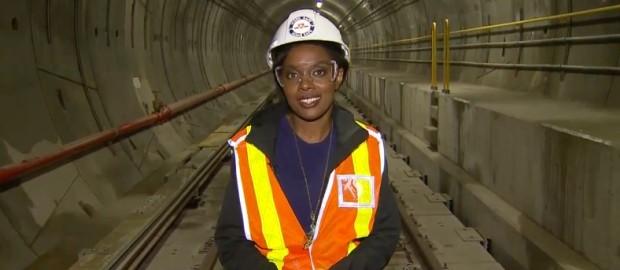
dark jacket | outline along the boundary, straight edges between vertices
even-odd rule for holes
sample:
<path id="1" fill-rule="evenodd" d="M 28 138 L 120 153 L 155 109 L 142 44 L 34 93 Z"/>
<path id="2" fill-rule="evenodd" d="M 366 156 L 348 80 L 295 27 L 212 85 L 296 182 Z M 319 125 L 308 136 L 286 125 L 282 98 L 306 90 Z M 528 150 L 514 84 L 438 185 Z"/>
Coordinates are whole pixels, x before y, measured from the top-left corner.
<path id="1" fill-rule="evenodd" d="M 385 165 L 373 231 L 367 236 L 354 251 L 331 268 L 335 270 L 347 269 L 356 270 L 371 270 L 382 269 L 387 263 L 394 252 L 400 235 L 400 219 L 394 196 L 389 184 L 387 163 Z M 269 262 L 256 248 L 253 242 L 246 240 L 244 232 L 235 172 L 234 161 L 231 165 L 231 179 L 225 194 L 215 234 L 215 242 L 219 249 L 219 254 L 220 261 L 225 268 L 230 270 L 245 269 L 261 270 L 266 269 L 276 269 L 275 265 Z M 336 152 L 331 157 L 328 164 L 328 171 L 332 171 L 341 162 L 345 160 L 356 147 L 367 139 L 368 132 L 355 123 L 353 115 L 344 109 L 335 105 L 333 111 L 333 117 L 337 132 Z M 252 143 L 265 154 L 270 161 L 275 153 L 276 136 L 279 120 L 288 110 L 286 104 L 277 104 L 264 109 L 251 120 L 252 130 L 246 139 L 248 143 Z"/>

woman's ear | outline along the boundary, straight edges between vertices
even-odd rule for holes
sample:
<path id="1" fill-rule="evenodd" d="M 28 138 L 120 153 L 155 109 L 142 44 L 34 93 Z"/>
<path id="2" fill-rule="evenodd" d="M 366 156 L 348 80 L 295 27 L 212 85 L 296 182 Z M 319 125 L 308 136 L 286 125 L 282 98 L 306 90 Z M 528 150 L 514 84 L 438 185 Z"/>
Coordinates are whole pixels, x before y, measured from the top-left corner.
<path id="1" fill-rule="evenodd" d="M 339 67 L 338 72 L 336 79 L 336 86 L 338 86 L 334 89 L 338 90 L 342 85 L 344 76 L 344 69 L 340 68 Z"/>

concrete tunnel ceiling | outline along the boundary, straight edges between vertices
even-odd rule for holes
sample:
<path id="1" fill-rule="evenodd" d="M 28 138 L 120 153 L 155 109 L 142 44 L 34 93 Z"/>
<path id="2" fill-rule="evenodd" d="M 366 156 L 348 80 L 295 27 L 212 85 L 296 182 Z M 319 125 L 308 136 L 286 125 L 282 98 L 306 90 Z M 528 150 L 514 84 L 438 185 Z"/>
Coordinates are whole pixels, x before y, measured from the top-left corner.
<path id="1" fill-rule="evenodd" d="M 172 103 L 185 97 L 266 69 L 265 53 L 273 32 L 292 9 L 315 7 L 315 1 L 227 0 L 154 0 L 98 1 L 0 0 L 0 60 L 0 166 L 47 154 L 83 137 L 114 127 L 156 111 L 160 105 Z M 273 78 L 265 76 L 259 80 L 210 102 L 169 122 L 98 149 L 68 163 L 23 177 L 20 183 L 0 188 L 0 269 L 42 268 L 52 262 L 61 266 L 69 265 L 76 260 L 80 250 L 90 247 L 150 194 L 162 180 L 152 180 L 159 169 L 189 146 L 198 142 L 217 127 L 236 106 L 265 95 L 272 89 Z M 432 22 L 448 18 L 457 29 L 543 16 L 616 4 L 620 1 L 484 0 L 324 0 L 322 12 L 342 29 L 347 42 L 354 46 L 427 35 Z M 523 78 L 515 79 L 514 71 L 497 71 L 479 79 L 479 68 L 455 68 L 457 80 L 507 88 L 560 100 L 575 100 L 596 106 L 620 107 L 619 81 L 610 76 L 569 75 L 564 82 L 558 76 L 532 72 L 521 72 Z M 578 47 L 566 55 L 566 59 L 617 67 L 620 57 L 617 43 L 591 53 Z M 552 63 L 562 53 L 538 48 L 519 57 L 542 63 Z M 607 24 L 572 29 L 574 35 L 618 33 L 620 25 Z M 428 66 L 397 63 L 380 63 L 377 67 L 428 75 Z M 566 29 L 550 29 L 531 31 L 532 37 L 565 36 Z M 481 49 L 470 55 L 459 55 L 487 62 L 496 60 Z M 508 49 L 505 58 L 517 59 L 517 49 Z M 488 41 L 491 37 L 476 37 Z"/>

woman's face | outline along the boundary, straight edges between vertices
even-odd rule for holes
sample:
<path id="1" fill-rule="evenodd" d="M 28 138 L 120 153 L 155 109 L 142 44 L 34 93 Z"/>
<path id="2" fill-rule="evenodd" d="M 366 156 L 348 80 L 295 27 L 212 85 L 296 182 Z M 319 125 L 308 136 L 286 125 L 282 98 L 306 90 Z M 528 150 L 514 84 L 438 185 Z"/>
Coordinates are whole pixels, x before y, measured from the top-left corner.
<path id="1" fill-rule="evenodd" d="M 326 49 L 320 45 L 308 44 L 302 44 L 292 47 L 283 64 L 276 69 L 278 79 L 283 89 L 287 102 L 291 109 L 297 117 L 309 122 L 318 120 L 325 117 L 329 117 L 332 107 L 334 94 L 342 82 L 343 76 L 343 69 L 339 68 L 330 56 Z"/>

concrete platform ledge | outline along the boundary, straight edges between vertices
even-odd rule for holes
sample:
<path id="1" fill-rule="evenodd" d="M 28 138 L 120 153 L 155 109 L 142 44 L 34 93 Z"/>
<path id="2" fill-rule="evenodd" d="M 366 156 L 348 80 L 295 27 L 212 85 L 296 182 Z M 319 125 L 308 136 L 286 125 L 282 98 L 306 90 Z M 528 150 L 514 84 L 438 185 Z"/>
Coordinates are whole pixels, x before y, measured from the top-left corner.
<path id="1" fill-rule="evenodd" d="M 620 269 L 620 137 L 620 112 L 616 110 L 541 98 L 527 94 L 455 83 L 450 94 L 439 93 L 437 108 L 433 108 L 431 86 L 418 78 L 399 72 L 384 72 L 365 68 L 352 70 L 348 88 L 343 90 L 357 108 L 370 118 L 390 142 L 396 145 L 397 151 L 408 156 L 412 167 L 426 174 L 429 186 L 437 192 L 449 193 L 454 200 L 454 211 L 466 225 L 476 228 L 492 241 L 491 253 L 508 269 Z M 433 125 L 433 115 L 437 115 L 437 151 L 430 150 L 426 127 Z"/>

